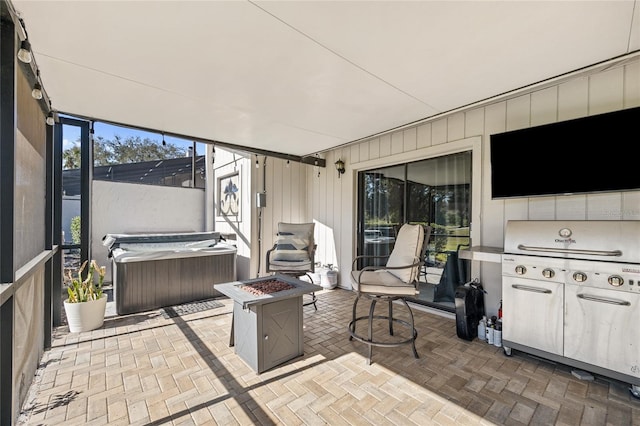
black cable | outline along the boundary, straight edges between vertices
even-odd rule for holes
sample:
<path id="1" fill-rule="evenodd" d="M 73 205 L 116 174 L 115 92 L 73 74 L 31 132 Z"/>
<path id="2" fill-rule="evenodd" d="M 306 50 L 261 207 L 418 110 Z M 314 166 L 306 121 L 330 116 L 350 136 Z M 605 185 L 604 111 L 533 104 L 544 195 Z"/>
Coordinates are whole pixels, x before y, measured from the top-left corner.
<path id="1" fill-rule="evenodd" d="M 258 249 L 259 253 L 258 260 L 258 265 L 256 278 L 260 277 L 260 273 L 262 254 L 262 213 L 263 205 L 262 207 L 258 207 Z M 263 189 L 262 193 L 265 194 L 265 201 L 266 199 L 266 161 L 267 157 L 265 155 L 263 162 Z M 258 164 L 257 154 L 256 156 L 256 164 Z"/>

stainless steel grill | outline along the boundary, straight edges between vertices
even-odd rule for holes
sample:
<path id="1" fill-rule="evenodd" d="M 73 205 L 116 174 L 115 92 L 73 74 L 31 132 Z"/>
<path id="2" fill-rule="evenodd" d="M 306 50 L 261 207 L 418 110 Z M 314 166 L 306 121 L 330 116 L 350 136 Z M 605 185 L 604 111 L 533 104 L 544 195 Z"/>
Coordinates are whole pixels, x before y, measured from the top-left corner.
<path id="1" fill-rule="evenodd" d="M 632 395 L 640 398 L 640 329 L 637 325 L 640 318 L 640 221 L 509 221 L 506 228 L 504 250 L 502 258 L 503 314 L 503 342 L 507 356 L 516 349 L 630 383 Z"/>

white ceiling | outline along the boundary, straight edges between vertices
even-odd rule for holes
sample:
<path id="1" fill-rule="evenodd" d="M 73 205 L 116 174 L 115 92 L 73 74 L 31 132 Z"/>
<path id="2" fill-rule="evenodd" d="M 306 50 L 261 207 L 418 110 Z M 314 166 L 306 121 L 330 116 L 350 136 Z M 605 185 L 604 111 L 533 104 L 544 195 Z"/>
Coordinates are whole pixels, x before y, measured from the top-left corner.
<path id="1" fill-rule="evenodd" d="M 618 1 L 208 1 L 12 1 L 24 21 L 45 88 L 55 109 L 63 112 L 188 136 L 295 155 L 308 155 L 463 106 L 640 49 L 640 0 Z"/>

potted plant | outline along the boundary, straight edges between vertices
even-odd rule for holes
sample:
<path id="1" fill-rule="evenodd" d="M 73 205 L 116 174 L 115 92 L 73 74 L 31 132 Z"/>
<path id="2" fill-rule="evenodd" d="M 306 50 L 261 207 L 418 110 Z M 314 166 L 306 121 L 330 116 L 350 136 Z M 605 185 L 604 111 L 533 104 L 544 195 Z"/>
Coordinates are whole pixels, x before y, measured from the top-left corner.
<path id="1" fill-rule="evenodd" d="M 90 331 L 98 328 L 103 325 L 106 309 L 107 295 L 103 293 L 102 288 L 106 271 L 107 268 L 98 266 L 95 260 L 90 261 L 85 261 L 78 271 L 75 278 L 69 270 L 68 298 L 64 302 L 65 311 L 70 332 L 75 332 Z M 83 278 L 83 271 L 89 266 L 85 276 Z M 97 272 L 98 278 L 96 283 L 95 276 Z"/>

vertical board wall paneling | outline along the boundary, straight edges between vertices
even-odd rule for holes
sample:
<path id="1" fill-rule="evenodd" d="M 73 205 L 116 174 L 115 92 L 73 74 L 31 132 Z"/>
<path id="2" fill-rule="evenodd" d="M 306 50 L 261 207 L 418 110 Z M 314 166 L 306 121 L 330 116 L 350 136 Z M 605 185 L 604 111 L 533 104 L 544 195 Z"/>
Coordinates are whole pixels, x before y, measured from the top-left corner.
<path id="1" fill-rule="evenodd" d="M 484 109 L 480 108 L 465 113 L 465 121 L 464 125 L 465 129 L 465 137 L 469 137 L 483 134 L 484 126 Z M 472 234 L 478 235 L 483 242 L 481 220 L 476 218 L 481 217 L 482 204 L 477 205 L 474 202 L 471 213 L 473 219 L 471 224 L 472 230 Z M 472 177 L 476 172 L 476 168 L 482 170 L 486 169 L 483 166 L 485 158 L 489 158 L 488 143 L 485 138 L 481 136 L 481 159 L 473 158 L 473 163 Z M 481 182 L 472 181 L 472 192 L 476 190 L 475 186 L 480 185 L 480 193 L 484 195 L 484 190 L 488 187 L 489 183 L 484 177 L 481 177 Z M 471 267 L 475 269 L 474 265 Z"/>
<path id="2" fill-rule="evenodd" d="M 351 288 L 349 273 L 352 261 L 356 253 L 356 233 L 357 203 L 356 199 L 357 187 L 357 174 L 353 171 L 351 159 L 347 156 L 344 160 L 346 165 L 346 171 L 342 178 L 341 207 L 340 212 L 341 216 L 340 233 L 338 252 L 340 256 L 337 261 L 340 266 L 339 277 L 339 283 L 342 288 Z"/>
<path id="3" fill-rule="evenodd" d="M 506 120 L 505 127 L 506 131 L 515 130 L 530 127 L 531 107 L 531 98 L 528 94 L 511 99 L 506 101 Z M 526 220 L 528 217 L 529 205 L 530 199 L 524 198 L 516 198 L 512 199 L 504 200 L 504 210 L 506 219 Z M 516 181 L 529 178 L 525 176 L 513 176 L 512 179 Z M 523 146 L 523 151 L 527 148 Z"/>
<path id="4" fill-rule="evenodd" d="M 258 211 L 254 194 L 258 191 L 259 186 L 257 176 L 254 170 L 253 158 L 247 158 L 245 165 L 247 169 L 248 185 L 245 185 L 244 189 L 248 188 L 249 194 L 249 201 L 248 201 L 250 216 L 250 231 L 248 234 L 247 238 L 249 242 L 249 269 L 248 273 L 250 277 L 256 277 L 260 275 L 260 270 L 262 267 L 262 261 L 260 261 L 260 268 L 258 268 L 259 251 L 258 248 Z"/>
<path id="5" fill-rule="evenodd" d="M 256 192 L 261 192 L 266 189 L 266 207 L 261 209 L 262 223 L 261 249 L 259 253 L 261 267 L 257 274 L 261 276 L 266 275 L 266 252 L 272 247 L 275 240 L 275 235 L 277 231 L 277 224 L 274 211 L 276 207 L 276 202 L 273 194 L 278 190 L 274 177 L 274 162 L 267 159 L 267 165 L 266 170 L 262 169 L 262 162 L 264 158 L 260 156 L 259 161 L 260 166 L 257 168 L 254 167 L 254 171 L 257 175 L 257 181 L 259 185 Z M 260 213 L 256 207 L 256 216 Z"/>
<path id="6" fill-rule="evenodd" d="M 640 106 L 640 60 L 626 66 L 624 70 L 624 107 L 627 108 Z"/>
<path id="7" fill-rule="evenodd" d="M 589 80 L 586 76 L 560 84 L 558 87 L 558 121 L 564 121 L 576 118 L 583 117 L 588 115 L 589 85 Z"/>
<path id="8" fill-rule="evenodd" d="M 573 196 L 561 197 L 556 197 L 556 211 L 555 216 L 556 220 L 586 220 L 587 200 L 586 195 L 575 195 Z"/>
<path id="9" fill-rule="evenodd" d="M 506 127 L 506 102 L 500 102 L 495 104 L 490 105 L 485 108 L 485 127 L 483 133 L 483 153 L 482 174 L 483 182 L 487 183 L 483 188 L 482 195 L 483 201 L 482 206 L 482 232 L 483 238 L 482 245 L 501 247 L 503 243 L 504 227 L 504 202 L 501 200 L 491 200 L 491 178 L 490 155 L 490 134 L 504 132 Z M 472 244 L 479 244 L 479 242 L 475 242 Z"/>
<path id="10" fill-rule="evenodd" d="M 428 147 L 432 145 L 432 127 L 430 122 L 425 124 L 421 125 L 417 128 L 417 149 Z"/>
<path id="11" fill-rule="evenodd" d="M 359 162 L 360 160 L 360 150 L 358 146 L 359 145 L 354 145 L 346 149 L 349 149 L 350 157 L 352 162 Z"/>
<path id="12" fill-rule="evenodd" d="M 447 136 L 448 130 L 447 123 L 447 119 L 443 118 L 436 121 L 432 123 L 432 145 L 437 145 L 442 144 L 447 142 Z"/>
<path id="13" fill-rule="evenodd" d="M 622 220 L 640 220 L 640 191 L 636 191 L 634 192 L 626 192 L 622 194 Z"/>
<path id="14" fill-rule="evenodd" d="M 628 108 L 640 106 L 640 61 L 637 61 L 624 67 L 624 107 Z M 627 192 L 623 193 L 622 206 L 622 218 L 625 220 L 640 220 L 640 190 L 633 192 Z"/>
<path id="15" fill-rule="evenodd" d="M 240 252 L 244 256 L 251 258 L 251 249 L 255 241 L 252 231 L 255 220 L 255 196 L 250 188 L 253 188 L 252 182 L 254 175 L 250 158 L 240 158 L 234 165 L 234 168 L 239 168 L 241 172 L 241 181 L 242 189 L 246 194 L 242 198 L 242 226 L 241 231 L 242 235 L 237 237 L 247 241 L 242 244 L 238 243 L 241 248 Z M 246 274 L 251 274 L 251 269 Z M 229 232 L 235 232 L 232 228 Z"/>
<path id="16" fill-rule="evenodd" d="M 300 222 L 300 215 L 299 213 L 302 200 L 298 197 L 293 196 L 300 193 L 300 178 L 298 174 L 298 168 L 297 164 L 289 163 L 288 168 L 286 161 L 283 161 L 285 170 L 284 173 L 285 179 L 289 179 L 289 193 L 286 193 L 290 211 L 288 219 L 291 222 Z"/>
<path id="17" fill-rule="evenodd" d="M 346 161 L 342 156 L 342 150 L 338 149 L 327 153 L 327 168 L 331 170 L 332 179 L 328 188 L 329 192 L 327 195 L 328 199 L 331 199 L 331 207 L 325 225 L 327 229 L 326 248 L 326 257 L 320 260 L 322 265 L 330 264 L 335 265 L 337 262 L 336 257 L 338 241 L 337 240 L 340 230 L 340 214 L 341 202 L 340 198 L 333 196 L 341 191 L 342 176 L 338 177 L 338 173 L 335 167 L 335 162 L 339 159 Z M 367 158 L 369 149 L 368 142 L 359 143 L 359 152 L 366 152 Z"/>
<path id="18" fill-rule="evenodd" d="M 549 88 L 532 93 L 530 97 L 530 111 L 531 119 L 530 126 L 536 126 L 557 122 L 558 92 L 557 85 Z M 556 197 L 549 196 L 530 199 L 529 204 L 528 219 L 533 220 L 551 220 L 555 219 L 556 207 Z"/>
<path id="19" fill-rule="evenodd" d="M 291 217 L 287 210 L 290 210 L 290 205 L 285 205 L 287 190 L 291 191 L 289 183 L 285 181 L 284 177 L 283 164 L 282 160 L 275 158 L 267 158 L 267 168 L 272 171 L 273 181 L 271 196 L 273 203 L 273 223 L 274 229 L 277 233 L 277 223 L 282 222 L 288 222 L 287 217 Z"/>
<path id="20" fill-rule="evenodd" d="M 311 213 L 310 206 L 307 200 L 308 196 L 307 187 L 309 179 L 309 175 L 308 171 L 310 168 L 309 166 L 300 164 L 297 169 L 301 184 L 298 190 L 297 194 L 300 194 L 299 207 L 299 215 L 298 219 L 302 222 L 307 222 L 311 221 Z"/>
<path id="21" fill-rule="evenodd" d="M 516 130 L 530 127 L 531 119 L 531 95 L 525 95 L 511 99 L 506 102 L 506 126 L 505 130 L 508 131 Z"/>
<path id="22" fill-rule="evenodd" d="M 382 158 L 387 157 L 391 155 L 391 135 L 387 134 L 380 136 L 380 143 L 379 158 Z M 358 162 L 358 158 L 352 156 L 352 162 L 354 163 Z"/>
<path id="23" fill-rule="evenodd" d="M 319 190 L 318 208 L 313 218 L 316 224 L 315 228 L 316 242 L 318 244 L 315 262 L 322 262 L 326 255 L 326 234 L 324 226 L 327 222 L 328 205 L 328 199 L 330 191 L 327 184 L 329 182 L 327 174 L 328 172 L 327 168 L 316 168 L 317 170 L 314 178 L 317 182 Z M 355 149 L 359 149 L 358 145 L 355 145 Z M 326 163 L 329 164 L 329 160 L 327 159 Z"/>
<path id="24" fill-rule="evenodd" d="M 624 104 L 624 67 L 618 67 L 590 76 L 589 81 L 588 111 L 590 116 L 621 109 Z M 619 220 L 622 216 L 622 195 L 619 193 L 606 193 L 604 194 L 587 194 L 587 207 L 586 218 L 590 220 Z M 623 141 L 602 141 L 601 143 L 604 149 L 614 149 L 612 145 L 617 145 L 618 149 L 626 147 Z"/>
<path id="25" fill-rule="evenodd" d="M 360 161 L 364 161 L 369 159 L 370 157 L 370 141 L 366 141 L 359 144 L 359 153 Z M 332 165 L 336 160 L 337 162 L 337 156 L 333 161 Z"/>
<path id="26" fill-rule="evenodd" d="M 205 224 L 204 231 L 213 231 L 215 228 L 215 220 L 216 210 L 215 206 L 217 198 L 216 190 L 217 191 L 216 185 L 214 157 L 213 156 L 214 145 L 206 145 L 205 148 Z"/>
<path id="27" fill-rule="evenodd" d="M 335 169 L 333 169 L 332 155 L 330 154 L 325 158 L 327 167 L 320 169 L 320 176 L 318 177 L 320 186 L 321 196 L 319 213 L 316 220 L 315 232 L 318 238 L 317 255 L 315 261 L 321 264 L 326 264 L 326 260 L 328 256 L 330 242 L 329 241 L 328 224 L 332 215 L 333 196 L 332 192 L 333 186 L 333 173 Z M 355 147 L 359 150 L 359 144 Z"/>
<path id="28" fill-rule="evenodd" d="M 593 115 L 605 113 L 622 109 L 624 105 L 624 67 L 617 67 L 595 75 L 591 76 L 589 80 L 589 116 Z"/>
<path id="29" fill-rule="evenodd" d="M 447 118 L 447 142 L 464 139 L 465 135 L 465 113 L 459 112 L 452 115 Z"/>
<path id="30" fill-rule="evenodd" d="M 554 86 L 531 94 L 531 105 L 530 109 L 531 113 L 531 119 L 530 126 L 537 126 L 557 122 L 558 112 L 558 90 L 557 86 Z"/>
<path id="31" fill-rule="evenodd" d="M 622 193 L 598 193 L 596 194 L 587 194 L 587 211 L 586 215 L 588 220 L 622 220 Z"/>
<path id="32" fill-rule="evenodd" d="M 403 135 L 403 151 L 406 152 L 415 151 L 417 148 L 417 129 L 414 127 L 404 130 Z"/>
<path id="33" fill-rule="evenodd" d="M 342 226 L 343 224 L 343 203 L 341 197 L 333 197 L 335 201 L 333 212 L 332 228 L 333 232 L 332 246 L 333 255 L 330 263 L 338 268 L 340 267 L 341 239 L 343 232 Z M 336 151 L 335 155 L 338 157 L 334 160 L 341 159 L 345 164 L 345 172 L 339 178 L 334 180 L 333 194 L 340 194 L 343 190 L 343 185 L 349 184 L 348 174 L 347 170 L 349 167 L 347 160 L 343 154 L 343 150 L 340 149 Z"/>
<path id="34" fill-rule="evenodd" d="M 404 152 L 403 131 L 397 131 L 391 134 L 391 155 L 396 154 Z"/>
<path id="35" fill-rule="evenodd" d="M 369 146 L 369 158 L 372 159 L 376 159 L 380 157 L 380 140 L 381 139 L 377 138 L 368 142 Z"/>
<path id="36" fill-rule="evenodd" d="M 558 121 L 563 121 L 580 117 L 586 116 L 588 112 L 589 86 L 589 77 L 580 77 L 558 85 L 558 105 L 557 109 Z M 555 216 L 557 220 L 586 220 L 587 195 L 576 195 L 569 197 L 556 197 L 556 212 Z"/>
<path id="37" fill-rule="evenodd" d="M 322 232 L 322 239 L 324 246 L 323 258 L 316 260 L 323 265 L 328 264 L 333 254 L 333 230 L 334 200 L 333 191 L 335 180 L 337 180 L 337 172 L 333 163 L 337 160 L 332 152 L 326 154 L 326 167 L 323 172 L 324 181 L 321 183 L 324 184 L 326 189 L 325 198 L 325 214 L 323 219 L 321 228 Z"/>
<path id="38" fill-rule="evenodd" d="M 465 129 L 465 133 L 464 137 L 466 138 L 483 134 L 484 128 L 484 109 L 480 108 L 465 113 L 465 119 L 464 123 Z M 483 156 L 487 154 L 489 150 L 483 149 Z M 485 142 L 483 137 L 483 144 Z"/>

